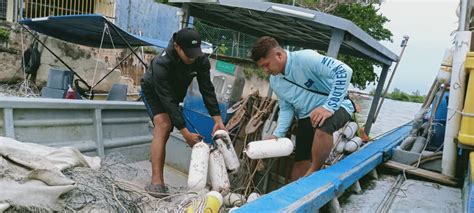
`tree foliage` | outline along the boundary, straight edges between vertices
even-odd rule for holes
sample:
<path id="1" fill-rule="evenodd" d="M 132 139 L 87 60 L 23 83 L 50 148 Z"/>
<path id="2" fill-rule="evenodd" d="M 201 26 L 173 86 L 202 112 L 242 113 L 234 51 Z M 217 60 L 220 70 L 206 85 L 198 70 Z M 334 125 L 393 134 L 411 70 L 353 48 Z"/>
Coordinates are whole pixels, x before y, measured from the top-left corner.
<path id="1" fill-rule="evenodd" d="M 4 42 L 8 42 L 9 40 L 10 35 L 10 31 L 6 29 L 2 28 L 0 28 L 0 41 Z"/>
<path id="2" fill-rule="evenodd" d="M 406 93 L 397 88 L 395 88 L 392 92 L 385 95 L 385 97 L 393 100 L 397 100 L 401 101 L 412 102 L 423 103 L 425 97 L 419 94 L 421 93 L 418 90 L 414 92 L 411 94 Z"/>

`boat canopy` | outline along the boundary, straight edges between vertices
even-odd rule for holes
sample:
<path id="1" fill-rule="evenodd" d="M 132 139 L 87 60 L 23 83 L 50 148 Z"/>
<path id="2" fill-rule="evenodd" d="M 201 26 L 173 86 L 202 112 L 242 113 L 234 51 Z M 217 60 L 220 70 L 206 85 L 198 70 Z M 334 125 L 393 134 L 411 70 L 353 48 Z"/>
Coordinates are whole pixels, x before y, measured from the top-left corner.
<path id="1" fill-rule="evenodd" d="M 294 6 L 268 2 L 235 0 L 204 1 L 182 0 L 170 0 L 169 2 L 174 3 L 189 11 L 189 15 L 220 26 L 226 28 L 234 30 L 257 37 L 270 35 L 278 39 L 283 45 L 287 45 L 322 50 L 328 50 L 332 39 L 341 37 L 342 41 L 338 52 L 347 55 L 352 55 L 361 58 L 369 59 L 389 65 L 393 62 L 398 60 L 398 56 L 390 50 L 386 48 L 364 31 L 350 21 L 342 18 L 317 11 Z"/>
<path id="2" fill-rule="evenodd" d="M 19 22 L 19 23 L 27 26 L 31 29 L 42 34 L 73 43 L 91 47 L 114 48 L 128 48 L 127 41 L 131 47 L 142 46 L 156 46 L 161 48 L 165 48 L 169 42 L 131 34 L 121 29 L 101 15 L 89 14 L 91 15 L 82 15 L 54 16 L 30 19 L 26 19 Z"/>

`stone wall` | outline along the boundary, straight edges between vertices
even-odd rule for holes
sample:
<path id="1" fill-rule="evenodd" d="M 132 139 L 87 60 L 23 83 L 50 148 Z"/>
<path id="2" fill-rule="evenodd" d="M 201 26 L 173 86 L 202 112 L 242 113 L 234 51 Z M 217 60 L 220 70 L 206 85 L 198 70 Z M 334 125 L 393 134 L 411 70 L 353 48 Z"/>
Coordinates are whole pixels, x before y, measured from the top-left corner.
<path id="1" fill-rule="evenodd" d="M 14 82 L 19 80 L 23 78 L 23 73 L 21 70 L 21 38 L 19 35 L 19 26 L 11 24 L 12 23 L 0 21 L 0 28 L 10 31 L 10 42 L 0 42 L 0 82 Z"/>

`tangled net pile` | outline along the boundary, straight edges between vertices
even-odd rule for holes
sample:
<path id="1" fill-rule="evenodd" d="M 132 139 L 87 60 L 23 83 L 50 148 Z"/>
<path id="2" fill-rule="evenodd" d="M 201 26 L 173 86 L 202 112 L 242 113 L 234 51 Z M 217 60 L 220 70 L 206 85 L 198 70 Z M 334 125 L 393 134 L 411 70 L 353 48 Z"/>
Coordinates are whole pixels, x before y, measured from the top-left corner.
<path id="1" fill-rule="evenodd" d="M 177 188 L 169 186 L 170 195 L 160 199 L 150 196 L 137 182 L 149 181 L 150 175 L 148 170 L 136 168 L 126 164 L 127 160 L 121 154 L 111 154 L 103 161 L 100 170 L 95 170 L 88 168 L 78 167 L 64 171 L 63 173 L 76 182 L 77 188 L 66 194 L 61 197 L 65 212 L 86 211 L 97 210 L 111 212 L 183 212 L 190 205 L 197 206 L 204 205 L 206 197 L 202 194 L 188 193 L 186 188 Z"/>
<path id="2" fill-rule="evenodd" d="M 1 84 L 0 87 L 0 96 L 6 96 L 25 97 L 39 97 L 40 93 L 38 87 L 32 82 L 28 80 L 24 80 L 16 84 Z"/>

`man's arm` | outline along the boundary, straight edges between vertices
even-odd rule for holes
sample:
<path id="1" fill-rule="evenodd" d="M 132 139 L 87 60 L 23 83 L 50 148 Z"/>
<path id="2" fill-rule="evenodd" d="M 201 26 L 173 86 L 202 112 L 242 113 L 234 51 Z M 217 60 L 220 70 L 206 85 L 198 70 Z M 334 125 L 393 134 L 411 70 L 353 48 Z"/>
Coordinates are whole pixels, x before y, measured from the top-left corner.
<path id="1" fill-rule="evenodd" d="M 328 97 L 323 107 L 332 113 L 339 109 L 341 104 L 344 100 L 345 96 L 347 95 L 347 91 L 349 86 L 352 75 L 352 69 L 348 66 L 342 62 L 336 59 L 325 56 L 321 56 L 323 60 L 318 60 L 320 69 L 318 74 L 322 76 L 322 77 L 331 78 L 333 83 Z M 319 70 L 313 69 L 317 72 Z"/>
<path id="2" fill-rule="evenodd" d="M 320 55 L 315 52 L 313 56 L 317 58 L 313 61 L 314 63 L 312 71 L 321 78 L 332 79 L 332 85 L 329 85 L 330 91 L 325 103 L 320 107 L 313 109 L 310 115 L 313 127 L 322 126 L 327 118 L 331 117 L 334 112 L 339 109 L 346 96 L 348 87 L 352 76 L 352 69 L 342 62 L 336 59 L 329 57 Z"/>
<path id="3" fill-rule="evenodd" d="M 203 98 L 205 105 L 213 119 L 215 124 L 212 133 L 213 134 L 216 130 L 221 129 L 226 130 L 222 120 L 215 92 L 215 89 L 211 81 L 210 76 L 210 64 L 208 60 L 204 59 L 201 69 L 198 73 L 197 78 L 198 83 L 200 92 Z"/>
<path id="4" fill-rule="evenodd" d="M 163 65 L 157 64 L 152 64 L 152 69 L 158 69 L 153 72 L 156 76 L 154 76 L 154 87 L 164 109 L 169 116 L 173 124 L 181 133 L 185 139 L 188 144 L 192 147 L 196 143 L 202 140 L 202 136 L 198 135 L 199 134 L 192 133 L 186 128 L 184 119 L 182 113 L 179 109 L 178 104 L 173 103 L 173 99 L 171 91 L 169 75 L 167 68 Z"/>
<path id="5" fill-rule="evenodd" d="M 217 116 L 221 117 L 220 116 L 220 111 L 219 109 L 214 87 L 210 79 L 210 64 L 208 60 L 204 58 L 200 69 L 198 72 L 197 79 L 199 87 L 199 89 L 204 101 L 204 103 L 209 113 L 212 117 Z"/>
<path id="6" fill-rule="evenodd" d="M 293 120 L 294 114 L 294 109 L 292 105 L 286 101 L 279 98 L 278 100 L 280 111 L 279 109 L 279 114 L 277 124 L 277 126 L 273 134 L 275 137 L 280 138 L 285 136 Z"/>

